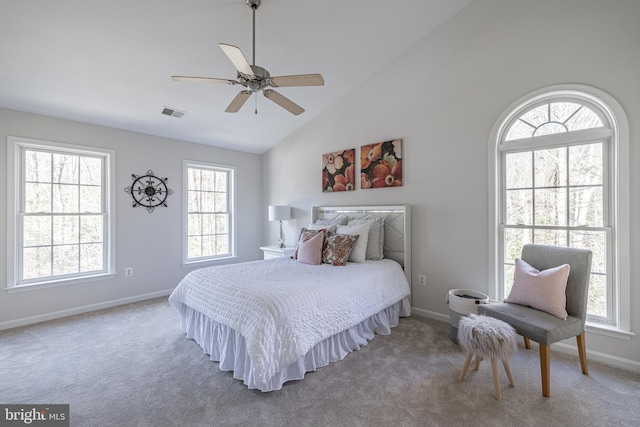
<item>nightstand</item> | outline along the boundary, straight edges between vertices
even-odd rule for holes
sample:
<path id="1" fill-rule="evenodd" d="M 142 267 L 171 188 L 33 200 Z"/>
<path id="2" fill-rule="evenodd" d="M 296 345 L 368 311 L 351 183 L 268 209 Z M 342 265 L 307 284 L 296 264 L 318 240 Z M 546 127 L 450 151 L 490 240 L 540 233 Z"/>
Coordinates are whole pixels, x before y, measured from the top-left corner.
<path id="1" fill-rule="evenodd" d="M 287 256 L 288 257 L 292 256 L 295 252 L 296 247 L 290 247 L 288 246 L 283 248 L 279 248 L 276 244 L 272 246 L 266 246 L 260 247 L 264 254 L 264 260 L 269 259 Z"/>

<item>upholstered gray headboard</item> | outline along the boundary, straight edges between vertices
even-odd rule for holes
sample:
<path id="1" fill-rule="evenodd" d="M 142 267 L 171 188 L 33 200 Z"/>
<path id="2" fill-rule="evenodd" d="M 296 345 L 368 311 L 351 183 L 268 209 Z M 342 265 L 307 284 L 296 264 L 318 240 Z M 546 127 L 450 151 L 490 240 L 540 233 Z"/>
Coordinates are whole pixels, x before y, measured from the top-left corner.
<path id="1" fill-rule="evenodd" d="M 387 206 L 381 205 L 379 206 L 314 206 L 312 209 L 312 222 L 321 219 L 331 219 L 341 215 L 345 215 L 352 219 L 368 216 L 378 216 L 384 218 L 384 246 L 383 250 L 385 258 L 395 260 L 403 266 L 407 280 L 411 285 L 411 212 L 410 205 L 399 205 Z"/>

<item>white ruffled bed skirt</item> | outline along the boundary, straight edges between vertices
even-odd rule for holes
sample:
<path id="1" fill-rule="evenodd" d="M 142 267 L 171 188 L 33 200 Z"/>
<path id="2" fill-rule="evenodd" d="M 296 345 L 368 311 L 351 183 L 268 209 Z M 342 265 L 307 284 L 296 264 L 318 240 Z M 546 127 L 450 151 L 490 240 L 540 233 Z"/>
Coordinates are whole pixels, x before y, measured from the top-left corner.
<path id="1" fill-rule="evenodd" d="M 373 339 L 375 334 L 389 335 L 392 327 L 398 326 L 399 317 L 411 315 L 409 297 L 383 310 L 352 327 L 317 344 L 308 353 L 284 368 L 264 384 L 257 384 L 254 379 L 252 362 L 247 354 L 244 337 L 231 328 L 216 322 L 199 312 L 183 304 L 181 327 L 187 337 L 197 342 L 212 361 L 219 361 L 219 369 L 225 371 L 233 371 L 233 377 L 242 381 L 251 389 L 257 389 L 264 392 L 280 390 L 285 382 L 303 379 L 306 372 L 312 371 L 344 358 L 349 353 L 359 349 Z"/>

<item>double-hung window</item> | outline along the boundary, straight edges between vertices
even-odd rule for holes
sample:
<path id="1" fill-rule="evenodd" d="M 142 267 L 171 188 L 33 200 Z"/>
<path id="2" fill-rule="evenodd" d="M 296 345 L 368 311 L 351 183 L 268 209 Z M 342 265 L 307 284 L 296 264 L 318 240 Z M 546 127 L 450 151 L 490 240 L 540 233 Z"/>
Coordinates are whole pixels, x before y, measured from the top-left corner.
<path id="1" fill-rule="evenodd" d="M 234 222 L 234 167 L 185 160 L 183 165 L 185 186 L 184 197 L 185 214 L 184 229 L 184 263 L 200 262 L 227 258 L 235 256 Z"/>
<path id="2" fill-rule="evenodd" d="M 112 180 L 113 151 L 38 140 L 8 137 L 8 203 L 9 207 L 8 224 L 8 289 L 13 290 L 64 284 L 106 276 L 114 272 L 112 200 Z"/>
<path id="3" fill-rule="evenodd" d="M 509 294 L 513 280 L 515 258 L 520 256 L 524 244 L 532 243 L 590 249 L 593 255 L 588 301 L 588 322 L 601 328 L 629 331 L 629 304 L 624 300 L 629 291 L 628 264 L 628 197 L 627 158 L 623 154 L 628 148 L 628 139 L 624 114 L 616 102 L 605 94 L 592 88 L 574 85 L 568 88 L 558 87 L 548 91 L 544 90 L 523 99 L 505 113 L 493 135 L 495 183 L 495 273 L 498 299 L 503 299 Z"/>

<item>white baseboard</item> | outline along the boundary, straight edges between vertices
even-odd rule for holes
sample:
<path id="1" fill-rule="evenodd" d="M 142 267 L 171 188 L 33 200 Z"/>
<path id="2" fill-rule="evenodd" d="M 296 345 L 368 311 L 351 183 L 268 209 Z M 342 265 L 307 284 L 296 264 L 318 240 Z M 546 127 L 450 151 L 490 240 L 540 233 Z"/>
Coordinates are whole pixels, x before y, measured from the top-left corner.
<path id="1" fill-rule="evenodd" d="M 4 330 L 13 328 L 42 322 L 70 316 L 113 307 L 155 298 L 169 295 L 173 289 L 170 289 L 141 295 L 82 306 L 64 310 L 33 316 L 7 321 L 0 323 L 0 330 Z"/>
<path id="2" fill-rule="evenodd" d="M 593 360 L 612 367 L 618 368 L 637 373 L 640 373 L 640 362 L 600 352 L 589 350 L 587 344 L 587 356 L 588 360 Z M 449 316 L 447 315 L 427 310 L 412 307 L 412 314 L 448 323 L 449 321 Z M 578 357 L 577 347 L 560 342 L 553 344 L 553 350 Z M 532 342 L 532 344 L 537 346 L 536 342 Z"/>
<path id="3" fill-rule="evenodd" d="M 588 342 L 587 345 L 587 361 L 593 360 L 609 366 L 626 370 L 637 373 L 640 373 L 640 362 L 600 352 L 594 351 L 588 349 Z M 560 342 L 553 345 L 552 349 L 560 352 L 578 357 L 577 347 Z"/>
<path id="4" fill-rule="evenodd" d="M 414 307 L 412 307 L 412 314 L 415 314 L 419 316 L 430 318 L 435 320 L 442 321 L 448 323 L 449 321 L 449 316 L 447 315 L 435 312 Z"/>

